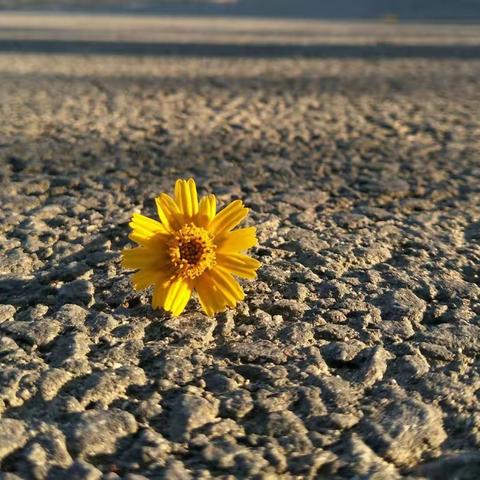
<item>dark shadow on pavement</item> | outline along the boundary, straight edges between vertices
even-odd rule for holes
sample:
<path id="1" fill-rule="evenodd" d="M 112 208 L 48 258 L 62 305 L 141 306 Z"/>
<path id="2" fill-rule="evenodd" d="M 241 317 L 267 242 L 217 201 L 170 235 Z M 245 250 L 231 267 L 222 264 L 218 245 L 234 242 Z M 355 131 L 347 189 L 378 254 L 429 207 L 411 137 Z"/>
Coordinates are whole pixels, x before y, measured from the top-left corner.
<path id="1" fill-rule="evenodd" d="M 122 41 L 106 41 L 22 40 L 11 40 L 5 39 L 0 41 L 0 53 L 31 54 L 60 54 L 160 56 L 199 57 L 220 57 L 229 58 L 240 57 L 263 58 L 288 58 L 293 57 L 316 58 L 418 58 L 441 59 L 480 59 L 480 45 L 416 45 L 382 44 L 361 45 L 357 44 L 313 44 L 309 45 L 293 44 L 284 45 L 280 44 L 228 44 L 206 43 L 149 43 Z"/>

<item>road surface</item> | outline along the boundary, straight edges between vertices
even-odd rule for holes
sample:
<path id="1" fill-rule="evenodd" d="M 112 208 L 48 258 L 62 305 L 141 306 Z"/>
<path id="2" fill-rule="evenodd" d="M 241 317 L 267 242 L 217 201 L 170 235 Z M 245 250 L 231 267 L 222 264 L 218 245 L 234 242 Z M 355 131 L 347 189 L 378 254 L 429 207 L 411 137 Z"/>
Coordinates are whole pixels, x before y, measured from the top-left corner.
<path id="1" fill-rule="evenodd" d="M 472 479 L 480 477 L 479 355 L 480 351 L 480 158 L 479 31 L 474 26 L 277 20 L 1 14 L 0 27 L 0 468 L 6 480 L 53 478 L 124 479 L 191 478 Z M 260 244 L 252 252 L 263 264 L 256 282 L 245 284 L 246 299 L 239 308 L 211 319 L 204 316 L 194 301 L 178 320 L 150 308 L 150 292 L 135 294 L 119 262 L 119 251 L 128 245 L 128 220 L 135 210 L 154 216 L 154 196 L 171 189 L 176 178 L 194 177 L 202 192 L 215 192 L 221 205 L 240 197 L 251 209 L 250 224 L 257 225 Z"/>

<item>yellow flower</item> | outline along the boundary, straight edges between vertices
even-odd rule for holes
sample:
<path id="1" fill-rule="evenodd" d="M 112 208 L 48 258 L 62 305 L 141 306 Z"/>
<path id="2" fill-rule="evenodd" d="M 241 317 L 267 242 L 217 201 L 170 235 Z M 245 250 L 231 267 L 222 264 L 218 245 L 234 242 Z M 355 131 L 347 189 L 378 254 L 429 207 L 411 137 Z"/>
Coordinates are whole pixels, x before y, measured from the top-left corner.
<path id="1" fill-rule="evenodd" d="M 203 309 L 207 315 L 211 316 L 227 307 L 233 307 L 244 298 L 244 292 L 233 276 L 251 279 L 256 278 L 256 271 L 261 263 L 241 252 L 257 244 L 255 226 L 233 230 L 248 214 L 248 210 L 239 199 L 235 201 L 216 214 L 216 199 L 214 195 L 208 195 L 198 201 L 196 186 L 193 179 L 177 181 L 175 185 L 175 199 L 164 193 L 155 199 L 160 222 L 135 213 L 130 224 L 132 232 L 128 237 L 140 246 L 122 251 L 122 264 L 124 268 L 139 270 L 132 277 L 133 286 L 137 291 L 154 285 L 152 304 L 153 308 L 161 307 L 174 315 L 180 316 L 195 289 Z"/>

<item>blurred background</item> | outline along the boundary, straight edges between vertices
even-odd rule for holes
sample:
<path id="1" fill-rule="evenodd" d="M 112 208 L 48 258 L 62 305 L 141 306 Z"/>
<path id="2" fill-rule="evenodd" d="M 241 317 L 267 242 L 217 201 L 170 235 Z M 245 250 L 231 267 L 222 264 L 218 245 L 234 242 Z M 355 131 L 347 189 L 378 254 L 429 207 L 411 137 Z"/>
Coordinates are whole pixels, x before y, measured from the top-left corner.
<path id="1" fill-rule="evenodd" d="M 224 163 L 258 156 L 275 163 L 280 154 L 305 166 L 333 142 L 350 143 L 368 135 L 381 136 L 375 148 L 389 150 L 396 139 L 388 129 L 405 133 L 408 148 L 418 145 L 418 132 L 432 130 L 431 111 L 439 115 L 461 108 L 474 114 L 468 122 L 463 112 L 457 120 L 465 125 L 465 134 L 474 141 L 480 52 L 480 0 L 199 0 L 0 0 L 0 161 L 24 164 L 34 170 L 73 169 L 85 164 L 90 168 L 100 168 L 90 160 L 133 163 L 135 167 L 150 162 L 153 171 L 163 164 L 172 169 L 183 167 L 185 157 L 191 164 L 217 158 Z M 318 106 L 304 110 L 299 105 L 304 101 Z M 286 131 L 304 131 L 304 135 L 288 136 Z M 439 133 L 431 139 L 436 147 Z"/>
<path id="2" fill-rule="evenodd" d="M 407 105 L 420 101 L 422 112 L 427 93 L 436 101 L 428 103 L 440 113 L 439 101 L 464 99 L 468 109 L 477 103 L 476 72 L 480 55 L 480 0 L 217 0 L 0 0 L 0 151 L 0 159 L 21 158 L 24 163 L 50 167 L 67 159 L 71 168 L 94 157 L 121 161 L 123 154 L 114 153 L 119 147 L 138 163 L 153 161 L 173 168 L 182 155 L 193 161 L 217 156 L 216 146 L 231 137 L 241 137 L 247 149 L 243 158 L 251 157 L 251 138 L 260 141 L 256 149 L 266 154 L 293 149 L 292 158 L 299 156 L 296 142 L 284 141 L 282 132 L 275 131 L 275 102 L 290 104 L 304 100 L 319 102 L 318 112 L 340 118 L 341 109 L 331 106 L 339 98 L 352 108 L 359 102 L 370 102 L 367 117 L 385 116 L 386 99 L 397 109 L 408 110 Z M 288 128 L 313 129 L 305 138 L 317 138 L 325 144 L 326 120 L 310 122 L 307 111 L 291 109 Z M 343 127 L 332 132 L 336 138 L 362 136 L 360 121 L 345 131 Z M 171 103 L 180 106 L 182 114 L 169 111 Z M 235 158 L 237 152 L 231 151 L 222 160 Z M 273 107 L 268 116 L 262 103 Z M 71 152 L 80 149 L 71 163 Z M 376 128 L 386 119 L 374 121 Z M 311 161 L 303 156 L 298 161 Z"/>
<path id="3" fill-rule="evenodd" d="M 229 15 L 298 18 L 366 19 L 376 19 L 380 18 L 410 20 L 426 19 L 471 21 L 480 18 L 480 0 L 338 0 L 334 2 L 325 0 L 160 0 L 0 0 L 0 6 L 5 9 L 34 9 L 51 10 L 68 9 L 72 11 L 93 10 L 98 12 L 103 11 L 140 12 L 147 13 L 185 15 Z"/>

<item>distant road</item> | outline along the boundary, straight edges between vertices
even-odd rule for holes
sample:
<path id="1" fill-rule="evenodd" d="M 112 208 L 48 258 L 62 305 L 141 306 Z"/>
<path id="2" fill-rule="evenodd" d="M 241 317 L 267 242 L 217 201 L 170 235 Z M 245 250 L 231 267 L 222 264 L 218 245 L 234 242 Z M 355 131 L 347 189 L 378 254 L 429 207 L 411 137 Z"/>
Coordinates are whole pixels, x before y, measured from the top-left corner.
<path id="1" fill-rule="evenodd" d="M 234 58 L 288 58 L 293 57 L 316 58 L 389 58 L 480 59 L 480 30 L 477 25 L 407 23 L 391 24 L 375 21 L 276 19 L 229 17 L 173 17 L 142 15 L 63 14 L 4 12 L 0 16 L 0 53 L 33 54 L 119 55 Z"/>
<path id="2" fill-rule="evenodd" d="M 296 18 L 362 19 L 382 18 L 388 16 L 395 16 L 402 20 L 480 20 L 480 0 L 337 0 L 333 1 L 327 0 L 240 0 L 235 4 L 167 4 L 150 7 L 152 11 L 168 14 L 195 15 L 229 15 L 275 17 Z"/>
<path id="3" fill-rule="evenodd" d="M 240 16 L 296 18 L 335 19 L 374 19 L 385 18 L 409 21 L 471 21 L 475 22 L 480 20 L 480 0 L 337 0 L 333 1 L 321 0 L 238 0 L 237 2 L 203 3 L 144 1 L 123 1 L 114 2 L 107 0 L 100 0 L 96 2 L 78 2 L 84 6 L 61 6 L 61 10 L 77 11 L 120 12 L 133 12 L 166 15 L 205 16 Z M 23 5 L 51 5 L 42 9 L 55 10 L 55 0 L 46 1 L 40 0 L 36 2 L 23 2 Z M 0 0 L 0 6 L 8 6 L 16 8 L 20 3 L 9 0 Z M 68 0 L 70 4 L 76 2 Z"/>

